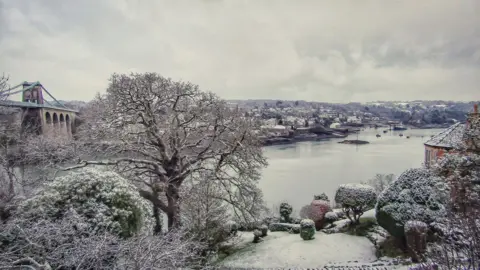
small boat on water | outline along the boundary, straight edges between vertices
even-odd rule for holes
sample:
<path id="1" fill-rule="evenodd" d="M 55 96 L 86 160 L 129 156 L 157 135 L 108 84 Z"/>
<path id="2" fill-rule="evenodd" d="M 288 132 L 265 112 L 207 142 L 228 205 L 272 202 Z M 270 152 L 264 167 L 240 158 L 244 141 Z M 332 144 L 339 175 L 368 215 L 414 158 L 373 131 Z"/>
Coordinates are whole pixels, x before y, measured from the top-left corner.
<path id="1" fill-rule="evenodd" d="M 407 130 L 407 127 L 406 127 L 402 125 L 395 125 L 394 127 L 393 125 L 393 130 L 398 131 Z"/>
<path id="2" fill-rule="evenodd" d="M 379 134 L 377 134 L 376 137 L 379 138 L 382 136 Z"/>
<path id="3" fill-rule="evenodd" d="M 389 130 L 384 130 L 383 133 L 387 133 L 388 131 Z"/>
<path id="4" fill-rule="evenodd" d="M 406 136 L 407 139 L 411 138 L 409 137 L 411 136 Z"/>
<path id="5" fill-rule="evenodd" d="M 403 137 L 403 134 L 401 133 L 398 135 L 401 137 Z"/>

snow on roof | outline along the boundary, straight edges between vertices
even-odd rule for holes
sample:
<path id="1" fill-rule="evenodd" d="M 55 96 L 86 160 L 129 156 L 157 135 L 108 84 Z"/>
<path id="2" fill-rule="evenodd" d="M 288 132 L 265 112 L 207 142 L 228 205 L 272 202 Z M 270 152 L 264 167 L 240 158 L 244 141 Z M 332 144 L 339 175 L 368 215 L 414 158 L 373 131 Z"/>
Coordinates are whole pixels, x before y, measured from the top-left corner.
<path id="1" fill-rule="evenodd" d="M 430 146 L 436 147 L 453 148 L 457 146 L 461 143 L 464 132 L 465 127 L 464 125 L 460 123 L 456 123 L 433 137 L 425 143 L 425 145 Z"/>

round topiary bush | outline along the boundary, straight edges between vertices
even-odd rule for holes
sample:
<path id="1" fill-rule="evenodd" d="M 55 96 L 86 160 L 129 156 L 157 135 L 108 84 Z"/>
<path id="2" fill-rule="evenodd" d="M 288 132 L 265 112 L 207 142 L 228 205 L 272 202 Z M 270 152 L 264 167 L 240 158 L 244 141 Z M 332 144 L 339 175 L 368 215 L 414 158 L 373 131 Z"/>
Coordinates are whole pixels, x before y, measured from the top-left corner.
<path id="1" fill-rule="evenodd" d="M 284 202 L 280 204 L 279 210 L 282 222 L 290 223 L 291 221 L 291 220 L 290 216 L 293 211 L 293 209 L 291 205 L 285 202 Z"/>
<path id="2" fill-rule="evenodd" d="M 232 220 L 230 220 L 225 223 L 225 231 L 229 234 L 227 235 L 236 236 L 237 234 L 239 229 L 239 225 L 234 221 Z"/>
<path id="3" fill-rule="evenodd" d="M 258 243 L 262 241 L 262 234 L 261 230 L 257 229 L 256 228 L 253 232 L 254 237 L 253 242 L 254 243 Z"/>
<path id="4" fill-rule="evenodd" d="M 266 237 L 268 234 L 268 226 L 264 224 L 260 226 L 259 230 L 262 232 L 262 236 L 260 237 Z"/>
<path id="5" fill-rule="evenodd" d="M 377 196 L 374 188 L 368 185 L 360 184 L 344 184 L 340 185 L 336 192 L 335 197 L 335 202 L 341 206 L 345 214 L 350 220 L 353 224 L 359 224 L 359 219 L 364 212 L 374 208 L 376 202 Z"/>
<path id="6" fill-rule="evenodd" d="M 80 170 L 71 172 L 63 177 L 59 177 L 45 187 L 43 192 L 22 203 L 19 208 L 18 213 L 21 218 L 31 220 L 46 219 L 53 220 L 62 219 L 66 212 L 72 209 L 86 220 L 92 230 L 105 229 L 124 237 L 130 236 L 141 229 L 151 221 L 151 208 L 146 200 L 141 198 L 136 188 L 125 179 L 115 172 L 100 170 L 92 168 L 85 168 Z"/>
<path id="7" fill-rule="evenodd" d="M 330 211 L 331 211 L 331 208 L 328 201 L 318 200 L 313 200 L 311 204 L 303 206 L 300 211 L 300 217 L 304 219 L 310 219 L 314 221 L 316 226 L 317 231 L 318 230 L 322 229 L 325 222 L 325 214 Z"/>
<path id="8" fill-rule="evenodd" d="M 430 171 L 421 168 L 411 169 L 404 172 L 385 190 L 380 195 L 376 207 L 376 217 L 378 224 L 389 232 L 393 236 L 400 238 L 404 238 L 404 225 L 410 220 L 414 220 L 423 222 L 427 224 L 441 220 L 446 214 L 446 204 L 448 200 L 448 188 L 447 184 L 439 178 L 434 176 Z"/>
<path id="9" fill-rule="evenodd" d="M 319 200 L 330 201 L 328 197 L 325 193 L 322 193 L 318 195 L 314 195 L 314 200 Z"/>
<path id="10" fill-rule="evenodd" d="M 316 232 L 315 223 L 313 220 L 309 219 L 305 219 L 300 222 L 300 235 L 303 240 L 310 240 L 314 239 L 315 233 Z"/>

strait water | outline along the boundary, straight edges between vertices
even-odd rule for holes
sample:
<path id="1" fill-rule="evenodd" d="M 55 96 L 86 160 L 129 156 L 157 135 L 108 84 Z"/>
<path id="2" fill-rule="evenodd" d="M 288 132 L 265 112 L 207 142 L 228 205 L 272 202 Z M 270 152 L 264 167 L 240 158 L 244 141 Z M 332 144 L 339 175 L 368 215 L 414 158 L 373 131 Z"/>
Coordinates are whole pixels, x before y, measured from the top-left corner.
<path id="1" fill-rule="evenodd" d="M 436 129 L 414 129 L 403 131 L 390 131 L 384 135 L 382 127 L 378 129 L 368 128 L 358 134 L 358 139 L 369 141 L 367 145 L 356 145 L 338 144 L 342 139 L 335 139 L 313 142 L 302 142 L 290 145 L 270 146 L 264 148 L 264 152 L 268 159 L 269 166 L 263 170 L 262 178 L 259 184 L 264 194 L 264 199 L 270 207 L 276 206 L 283 201 L 289 202 L 297 212 L 304 205 L 310 203 L 314 195 L 324 192 L 333 200 L 334 194 L 338 185 L 348 183 L 358 183 L 373 178 L 377 173 L 386 174 L 392 173 L 397 176 L 407 169 L 417 167 L 421 167 L 424 160 L 424 143 L 432 136 L 442 130 Z M 357 134 L 352 134 L 345 139 L 357 139 Z M 382 138 L 376 138 L 375 134 L 380 134 Z M 409 140 L 405 137 L 409 135 Z M 400 137 L 401 132 L 404 136 Z"/>

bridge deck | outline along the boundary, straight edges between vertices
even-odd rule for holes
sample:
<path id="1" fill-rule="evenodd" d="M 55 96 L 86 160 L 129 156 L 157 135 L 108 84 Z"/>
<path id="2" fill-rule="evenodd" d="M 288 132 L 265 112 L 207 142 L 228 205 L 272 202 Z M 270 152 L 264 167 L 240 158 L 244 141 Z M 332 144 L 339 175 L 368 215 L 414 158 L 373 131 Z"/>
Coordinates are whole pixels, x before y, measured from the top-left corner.
<path id="1" fill-rule="evenodd" d="M 53 109 L 61 111 L 65 111 L 78 113 L 78 111 L 76 110 L 71 109 L 63 107 L 52 106 L 44 104 L 40 104 L 27 102 L 16 101 L 8 100 L 4 100 L 0 101 L 0 106 L 16 107 L 27 108 L 42 108 Z"/>

